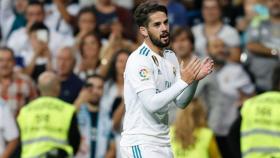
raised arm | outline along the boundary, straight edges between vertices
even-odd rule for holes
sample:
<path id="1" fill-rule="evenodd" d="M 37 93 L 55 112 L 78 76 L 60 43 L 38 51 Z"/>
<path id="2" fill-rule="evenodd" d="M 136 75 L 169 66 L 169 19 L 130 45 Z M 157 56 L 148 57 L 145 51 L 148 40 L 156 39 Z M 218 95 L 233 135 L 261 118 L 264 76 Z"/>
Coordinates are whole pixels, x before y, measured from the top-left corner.
<path id="1" fill-rule="evenodd" d="M 138 93 L 138 95 L 145 108 L 151 113 L 156 113 L 154 112 L 160 111 L 168 106 L 168 104 L 176 99 L 188 86 L 193 84 L 193 82 L 196 78 L 200 70 L 201 64 L 200 60 L 197 58 L 193 58 L 191 62 L 185 67 L 182 66 L 180 70 L 181 75 L 181 79 L 179 79 L 169 88 L 159 93 L 156 93 L 156 89 L 154 88 L 147 89 L 142 91 Z M 190 95 L 190 101 L 193 95 Z"/>

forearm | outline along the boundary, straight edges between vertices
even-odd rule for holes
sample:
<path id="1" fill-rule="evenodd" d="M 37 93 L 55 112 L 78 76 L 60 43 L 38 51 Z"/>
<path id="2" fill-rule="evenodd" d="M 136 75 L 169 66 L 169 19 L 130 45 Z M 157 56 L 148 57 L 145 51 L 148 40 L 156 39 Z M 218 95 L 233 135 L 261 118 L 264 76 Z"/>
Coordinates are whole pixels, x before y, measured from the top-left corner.
<path id="1" fill-rule="evenodd" d="M 271 48 L 268 48 L 261 44 L 253 42 L 251 42 L 247 44 L 247 47 L 250 52 L 255 53 L 261 55 L 272 56 L 271 52 Z"/>
<path id="2" fill-rule="evenodd" d="M 31 61 L 24 69 L 24 73 L 28 74 L 26 75 L 31 75 L 32 74 L 36 64 L 36 57 L 32 57 Z"/>
<path id="3" fill-rule="evenodd" d="M 64 20 L 69 24 L 72 25 L 74 20 L 74 17 L 70 15 L 66 9 L 65 5 L 62 3 L 57 2 L 56 4 L 59 11 Z"/>
<path id="4" fill-rule="evenodd" d="M 184 90 L 176 99 L 175 102 L 177 107 L 184 109 L 191 101 L 194 96 L 197 86 L 199 81 L 194 81 L 193 83 L 186 88 Z"/>
<path id="5" fill-rule="evenodd" d="M 155 89 L 151 89 L 145 90 L 139 93 L 138 94 L 138 95 L 146 110 L 151 113 L 155 113 L 155 112 L 159 111 L 167 106 L 172 101 L 176 99 L 177 96 L 181 94 L 188 85 L 187 83 L 180 79 L 181 80 L 179 80 L 169 88 L 157 94 Z"/>
<path id="6" fill-rule="evenodd" d="M 122 102 L 117 109 L 113 115 L 113 120 L 112 118 L 113 124 L 113 129 L 116 131 L 120 131 L 121 129 L 121 124 L 123 116 L 125 111 L 125 107 L 123 102 Z"/>
<path id="7" fill-rule="evenodd" d="M 10 142 L 6 145 L 8 146 L 6 147 L 2 156 L 0 154 L 1 158 L 9 158 L 13 152 L 14 152 L 18 144 L 18 139 L 17 138 L 11 141 L 8 141 Z"/>
<path id="8" fill-rule="evenodd" d="M 106 46 L 102 51 L 101 49 L 101 54 L 104 55 L 101 60 L 101 65 L 99 67 L 99 75 L 102 75 L 100 76 L 106 77 L 110 68 L 112 60 L 113 57 L 116 50 L 110 45 L 108 46 Z"/>

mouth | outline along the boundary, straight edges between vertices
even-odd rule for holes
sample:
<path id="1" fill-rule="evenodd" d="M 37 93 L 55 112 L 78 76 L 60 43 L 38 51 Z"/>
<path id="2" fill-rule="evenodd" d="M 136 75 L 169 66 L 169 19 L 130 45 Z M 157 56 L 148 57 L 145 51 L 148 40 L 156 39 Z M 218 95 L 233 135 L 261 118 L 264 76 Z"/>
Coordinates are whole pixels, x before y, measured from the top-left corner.
<path id="1" fill-rule="evenodd" d="M 169 40 L 169 33 L 165 33 L 161 35 L 160 38 L 164 40 L 165 41 Z"/>

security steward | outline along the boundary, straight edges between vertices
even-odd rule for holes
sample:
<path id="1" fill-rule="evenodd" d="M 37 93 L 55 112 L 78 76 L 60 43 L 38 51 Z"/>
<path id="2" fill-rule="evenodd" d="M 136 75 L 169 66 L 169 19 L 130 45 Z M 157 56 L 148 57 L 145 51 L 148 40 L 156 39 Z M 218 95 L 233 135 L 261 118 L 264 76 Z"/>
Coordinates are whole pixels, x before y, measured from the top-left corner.
<path id="1" fill-rule="evenodd" d="M 77 152 L 80 142 L 80 134 L 78 129 L 75 111 L 75 107 L 57 98 L 59 94 L 60 90 L 60 84 L 59 80 L 53 72 L 48 71 L 43 73 L 39 77 L 38 82 L 38 86 L 41 96 L 33 101 L 29 103 L 21 109 L 20 113 L 17 120 L 20 128 L 22 149 L 21 156 L 23 158 L 65 158 L 72 157 Z"/>
<path id="2" fill-rule="evenodd" d="M 242 158 L 280 158 L 280 116 L 279 118 L 280 110 L 280 65 L 275 70 L 273 79 L 273 83 L 274 91 L 266 92 L 250 99 L 245 102 L 242 108 L 241 113 L 242 117 L 241 130 L 241 146 Z"/>

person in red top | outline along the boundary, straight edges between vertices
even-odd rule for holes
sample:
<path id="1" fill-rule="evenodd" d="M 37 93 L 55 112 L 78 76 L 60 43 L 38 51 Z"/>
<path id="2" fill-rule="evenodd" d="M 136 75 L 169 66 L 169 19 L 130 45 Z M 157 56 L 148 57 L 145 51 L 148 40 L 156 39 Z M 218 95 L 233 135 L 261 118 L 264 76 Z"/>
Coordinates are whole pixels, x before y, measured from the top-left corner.
<path id="1" fill-rule="evenodd" d="M 33 99 L 37 96 L 37 91 L 35 85 L 31 79 L 27 76 L 18 72 L 14 71 L 15 65 L 15 60 L 13 51 L 9 48 L 5 47 L 1 47 L 0 50 L 0 97 L 2 97 L 7 103 L 15 116 L 17 115 L 21 107 L 27 103 L 29 101 Z"/>

